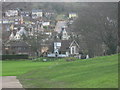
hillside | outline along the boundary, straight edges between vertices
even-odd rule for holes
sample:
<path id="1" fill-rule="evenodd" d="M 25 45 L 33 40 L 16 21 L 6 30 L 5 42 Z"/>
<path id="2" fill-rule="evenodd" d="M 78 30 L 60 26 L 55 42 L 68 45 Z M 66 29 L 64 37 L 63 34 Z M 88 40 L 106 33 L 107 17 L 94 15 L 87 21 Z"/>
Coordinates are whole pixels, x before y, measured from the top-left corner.
<path id="1" fill-rule="evenodd" d="M 37 67 L 36 69 L 26 73 L 22 75 L 19 75 L 18 78 L 24 87 L 31 88 L 117 88 L 118 86 L 118 59 L 117 55 L 111 55 L 113 56 L 108 56 L 98 57 L 90 59 L 84 60 L 78 60 L 70 62 L 54 62 L 54 64 L 44 67 Z M 47 62 L 42 62 L 45 63 Z M 36 63 L 38 63 L 37 61 Z"/>

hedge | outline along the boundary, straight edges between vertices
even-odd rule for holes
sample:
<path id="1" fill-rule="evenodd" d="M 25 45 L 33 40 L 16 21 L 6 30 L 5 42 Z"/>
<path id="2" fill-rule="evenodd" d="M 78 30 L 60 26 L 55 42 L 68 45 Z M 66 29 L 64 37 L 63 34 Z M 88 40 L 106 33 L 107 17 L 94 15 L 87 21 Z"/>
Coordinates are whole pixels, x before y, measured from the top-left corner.
<path id="1" fill-rule="evenodd" d="M 28 55 L 26 54 L 22 54 L 18 55 L 2 55 L 2 60 L 6 60 L 9 59 L 7 60 L 14 59 L 28 59 Z"/>

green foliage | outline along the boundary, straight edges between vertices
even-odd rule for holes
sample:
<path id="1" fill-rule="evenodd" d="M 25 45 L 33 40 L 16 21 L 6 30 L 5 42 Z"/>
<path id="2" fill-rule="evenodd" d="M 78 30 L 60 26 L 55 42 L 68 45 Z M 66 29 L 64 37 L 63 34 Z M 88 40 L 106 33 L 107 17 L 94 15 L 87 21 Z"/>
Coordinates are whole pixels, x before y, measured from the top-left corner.
<path id="1" fill-rule="evenodd" d="M 65 60 L 68 61 L 74 61 L 78 59 L 74 57 L 73 57 L 66 57 Z"/>
<path id="2" fill-rule="evenodd" d="M 26 54 L 22 54 L 18 55 L 2 55 L 2 60 L 6 60 L 17 59 L 15 60 L 20 59 L 28 59 L 28 55 Z"/>
<path id="3" fill-rule="evenodd" d="M 44 29 L 47 29 L 49 27 L 47 26 L 43 26 Z"/>
<path id="4" fill-rule="evenodd" d="M 52 60 L 46 57 L 39 57 L 41 58 L 34 59 L 33 62 L 44 62 L 45 59 L 46 61 L 47 62 Z M 54 60 L 54 59 L 53 58 L 53 60 Z"/>
<path id="5" fill-rule="evenodd" d="M 105 42 L 105 44 L 106 44 L 108 48 L 107 53 L 108 55 L 113 54 L 117 52 L 116 49 L 117 51 L 117 46 L 118 42 L 117 44 L 115 37 L 112 36 L 113 33 L 112 33 L 108 34 L 106 41 Z"/>
<path id="6" fill-rule="evenodd" d="M 55 62 L 56 61 L 57 62 L 63 59 L 61 58 L 56 58 L 48 57 L 50 58 L 46 57 L 39 57 L 41 58 L 37 58 L 31 61 L 36 62 Z"/>

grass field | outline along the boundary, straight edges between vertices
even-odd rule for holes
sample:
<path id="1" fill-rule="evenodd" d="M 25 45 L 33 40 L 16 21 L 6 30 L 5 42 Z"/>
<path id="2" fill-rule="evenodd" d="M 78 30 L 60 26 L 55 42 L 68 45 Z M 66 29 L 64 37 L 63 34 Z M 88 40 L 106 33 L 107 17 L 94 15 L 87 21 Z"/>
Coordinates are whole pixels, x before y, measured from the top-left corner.
<path id="1" fill-rule="evenodd" d="M 39 68 L 44 68 L 45 67 L 54 64 L 51 62 L 42 63 L 40 62 L 33 62 L 28 60 L 24 60 L 18 61 L 13 60 L 11 61 L 3 61 L 2 64 L 2 76 L 15 76 L 23 74 L 29 71 L 31 71 L 35 70 Z"/>
<path id="2" fill-rule="evenodd" d="M 3 61 L 3 76 L 17 76 L 17 77 L 25 88 L 117 88 L 118 86 L 118 59 L 117 55 L 113 55 L 111 56 L 106 56 L 93 58 L 85 60 L 79 60 L 68 62 L 65 61 L 61 59 L 61 61 L 45 62 L 41 62 L 23 61 Z"/>

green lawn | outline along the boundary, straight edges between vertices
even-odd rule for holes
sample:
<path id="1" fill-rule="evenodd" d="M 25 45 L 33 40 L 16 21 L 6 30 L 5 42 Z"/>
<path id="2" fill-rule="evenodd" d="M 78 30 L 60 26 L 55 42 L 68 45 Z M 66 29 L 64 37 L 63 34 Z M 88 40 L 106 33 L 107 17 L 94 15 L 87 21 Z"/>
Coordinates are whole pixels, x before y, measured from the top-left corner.
<path id="1" fill-rule="evenodd" d="M 2 76 L 15 76 L 23 74 L 29 71 L 31 71 L 35 70 L 39 68 L 44 68 L 45 67 L 54 64 L 52 62 L 48 62 L 44 63 L 40 62 L 34 62 L 27 60 L 21 60 L 17 61 L 14 60 L 10 61 L 2 61 Z"/>
<path id="2" fill-rule="evenodd" d="M 23 61 L 3 61 L 3 75 L 6 76 L 12 75 L 16 75 L 17 77 L 25 88 L 117 88 L 118 86 L 118 59 L 117 55 L 114 55 L 110 56 L 98 57 L 94 58 L 85 60 L 78 60 L 69 62 L 63 61 L 61 58 L 61 61 L 42 62 Z"/>

